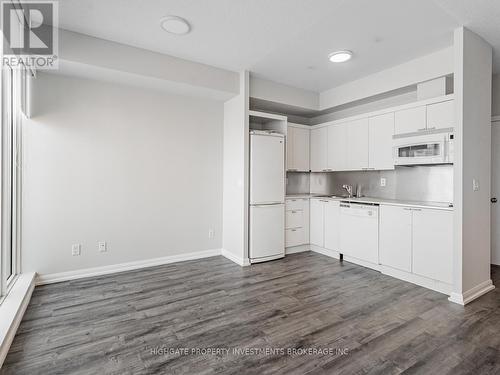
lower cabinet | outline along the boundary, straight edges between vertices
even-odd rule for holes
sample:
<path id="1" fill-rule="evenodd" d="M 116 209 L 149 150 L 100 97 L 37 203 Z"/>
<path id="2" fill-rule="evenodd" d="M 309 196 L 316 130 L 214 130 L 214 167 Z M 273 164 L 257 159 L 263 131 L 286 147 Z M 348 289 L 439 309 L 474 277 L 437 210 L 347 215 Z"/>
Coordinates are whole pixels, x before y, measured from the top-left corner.
<path id="1" fill-rule="evenodd" d="M 291 247 L 309 244 L 309 198 L 294 198 L 292 199 L 286 199 L 285 205 L 286 209 L 285 214 L 285 247 Z"/>
<path id="2" fill-rule="evenodd" d="M 380 229 L 379 260 L 380 264 L 435 280 L 451 284 L 453 280 L 453 212 L 444 210 L 386 206 L 380 206 Z"/>
<path id="3" fill-rule="evenodd" d="M 320 247 L 324 247 L 324 233 L 325 225 L 324 218 L 325 204 L 329 202 L 326 200 L 311 198 L 310 201 L 310 243 Z"/>
<path id="4" fill-rule="evenodd" d="M 340 215 L 340 201 L 320 199 L 312 198 L 310 201 L 310 243 L 319 247 L 337 251 L 339 250 L 339 237 Z"/>
<path id="5" fill-rule="evenodd" d="M 381 206 L 379 220 L 379 263 L 385 265 L 407 272 L 411 272 L 412 254 L 412 212 L 410 208 L 393 206 Z"/>
<path id="6" fill-rule="evenodd" d="M 418 275 L 445 282 L 451 284 L 453 281 L 453 212 L 441 210 L 419 209 L 413 209 L 413 246 L 412 259 L 413 265 L 412 272 Z"/>
<path id="7" fill-rule="evenodd" d="M 340 217 L 340 202 L 338 201 L 329 200 L 324 202 L 324 247 L 330 250 L 339 251 L 339 239 Z"/>

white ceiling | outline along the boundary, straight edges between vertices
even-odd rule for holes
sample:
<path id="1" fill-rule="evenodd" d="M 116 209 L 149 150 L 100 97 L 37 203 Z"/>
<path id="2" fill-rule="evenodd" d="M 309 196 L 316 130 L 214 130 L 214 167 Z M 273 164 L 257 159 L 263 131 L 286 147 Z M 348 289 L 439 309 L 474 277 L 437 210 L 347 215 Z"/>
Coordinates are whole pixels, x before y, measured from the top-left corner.
<path id="1" fill-rule="evenodd" d="M 134 0 L 60 0 L 60 27 L 77 32 L 236 71 L 247 69 L 257 76 L 293 86 L 319 92 L 438 50 L 452 44 L 453 29 L 462 24 L 467 25 L 500 50 L 500 0 L 293 0 Z M 171 35 L 161 30 L 159 23 L 161 17 L 171 13 L 185 18 L 192 24 L 192 32 L 185 36 Z M 327 58 L 329 53 L 339 49 L 351 49 L 356 56 L 349 63 L 333 65 Z M 500 61 L 497 57 L 496 66 L 500 72 Z"/>

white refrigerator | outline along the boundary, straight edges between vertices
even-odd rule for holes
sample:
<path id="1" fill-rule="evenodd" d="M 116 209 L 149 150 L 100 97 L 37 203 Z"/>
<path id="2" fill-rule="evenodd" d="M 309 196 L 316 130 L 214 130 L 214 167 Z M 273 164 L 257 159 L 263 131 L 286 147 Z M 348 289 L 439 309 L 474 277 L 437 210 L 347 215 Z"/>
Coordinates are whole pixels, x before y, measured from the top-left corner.
<path id="1" fill-rule="evenodd" d="M 251 131 L 250 136 L 250 190 L 249 247 L 250 263 L 262 262 L 285 257 L 285 208 L 284 204 L 285 194 L 285 140 L 283 135 L 266 131 Z"/>

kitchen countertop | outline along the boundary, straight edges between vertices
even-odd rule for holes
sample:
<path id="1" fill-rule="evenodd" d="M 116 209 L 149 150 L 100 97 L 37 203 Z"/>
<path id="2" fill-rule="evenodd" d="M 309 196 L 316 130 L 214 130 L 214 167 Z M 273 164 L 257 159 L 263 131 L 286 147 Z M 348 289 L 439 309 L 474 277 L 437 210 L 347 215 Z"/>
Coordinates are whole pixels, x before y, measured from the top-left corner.
<path id="1" fill-rule="evenodd" d="M 291 195 L 286 195 L 286 199 L 316 198 L 336 200 L 345 202 L 354 203 L 360 203 L 384 205 L 401 206 L 419 208 L 426 208 L 446 210 L 452 211 L 454 207 L 450 207 L 450 203 L 446 202 L 440 202 L 418 201 L 407 200 L 391 199 L 372 197 L 350 198 L 338 196 L 332 196 L 313 194 L 293 194 Z"/>

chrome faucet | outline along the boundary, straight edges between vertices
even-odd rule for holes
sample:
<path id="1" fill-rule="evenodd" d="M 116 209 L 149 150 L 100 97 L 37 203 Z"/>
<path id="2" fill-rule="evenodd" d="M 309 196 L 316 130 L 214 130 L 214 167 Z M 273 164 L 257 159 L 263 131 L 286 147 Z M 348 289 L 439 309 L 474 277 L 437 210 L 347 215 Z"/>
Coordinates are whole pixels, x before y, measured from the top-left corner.
<path id="1" fill-rule="evenodd" d="M 346 190 L 348 194 L 348 198 L 352 198 L 353 196 L 353 189 L 352 185 L 350 185 L 344 184 L 342 188 Z"/>

